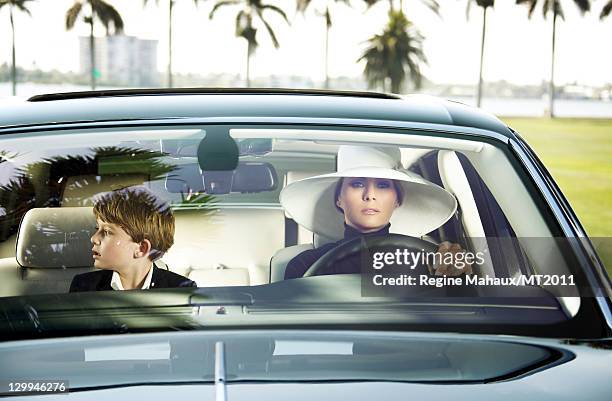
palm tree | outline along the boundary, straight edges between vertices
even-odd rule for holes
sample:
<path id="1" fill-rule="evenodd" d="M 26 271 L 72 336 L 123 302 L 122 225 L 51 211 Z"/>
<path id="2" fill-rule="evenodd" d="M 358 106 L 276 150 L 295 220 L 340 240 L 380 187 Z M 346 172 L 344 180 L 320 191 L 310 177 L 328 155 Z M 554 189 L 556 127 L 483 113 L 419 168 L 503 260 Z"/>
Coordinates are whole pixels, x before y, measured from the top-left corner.
<path id="1" fill-rule="evenodd" d="M 328 61 L 328 55 L 329 31 L 332 25 L 332 21 L 330 11 L 330 7 L 332 2 L 341 2 L 350 7 L 350 0 L 327 0 L 327 2 L 324 13 L 318 14 L 325 17 L 326 24 L 325 43 L 325 88 L 329 88 Z M 312 0 L 297 0 L 297 10 L 300 12 L 305 13 L 306 9 L 312 4 Z"/>
<path id="2" fill-rule="evenodd" d="M 422 48 L 424 38 L 418 31 L 411 21 L 407 19 L 404 13 L 404 1 L 400 0 L 396 11 L 396 0 L 387 0 L 389 7 L 389 20 L 382 35 L 375 35 L 367 41 L 370 45 L 357 61 L 366 60 L 366 65 L 364 71 L 369 87 L 382 86 L 383 91 L 387 91 L 387 80 L 389 80 L 391 92 L 398 93 L 401 89 L 406 78 L 406 68 L 415 88 L 420 88 L 422 80 L 421 65 L 428 63 Z M 439 16 L 439 4 L 437 0 L 421 0 L 429 9 Z M 364 0 L 368 9 L 383 0 Z"/>
<path id="3" fill-rule="evenodd" d="M 16 8 L 23 12 L 24 12 L 31 16 L 30 12 L 27 8 L 25 3 L 32 0 L 0 0 L 0 11 L 4 6 L 8 6 L 9 10 L 10 21 L 12 33 L 12 67 L 11 71 L 12 85 L 12 95 L 15 96 L 16 94 L 17 70 L 16 72 L 16 58 L 15 37 L 15 33 L 13 13 L 13 9 Z"/>
<path id="4" fill-rule="evenodd" d="M 172 66 L 172 25 L 173 16 L 172 18 L 173 12 L 174 4 L 176 0 L 168 0 L 168 19 L 169 17 L 168 24 L 168 54 L 169 62 L 168 60 L 167 79 L 167 87 L 173 87 Z M 143 0 L 143 4 L 145 7 L 149 0 Z M 198 0 L 193 0 L 196 7 L 198 6 Z M 155 0 L 158 5 L 159 0 Z"/>
<path id="5" fill-rule="evenodd" d="M 486 27 L 487 9 L 494 6 L 494 0 L 468 0 L 468 4 L 466 12 L 466 17 L 467 15 L 469 19 L 469 11 L 472 3 L 476 3 L 480 7 L 483 9 L 483 19 L 481 41 L 480 61 L 479 74 L 478 84 L 477 91 L 477 107 L 481 107 L 483 79 L 482 78 L 483 65 L 484 55 L 484 47 L 485 43 Z"/>
<path id="6" fill-rule="evenodd" d="M 234 5 L 241 5 L 241 10 L 236 14 L 235 29 L 235 33 L 237 37 L 244 38 L 247 42 L 247 51 L 246 84 L 248 88 L 250 85 L 250 59 L 258 44 L 256 40 L 257 29 L 253 25 L 254 19 L 259 20 L 265 27 L 272 40 L 274 47 L 279 49 L 279 43 L 272 28 L 263 15 L 263 11 L 268 10 L 273 11 L 282 16 L 285 21 L 290 24 L 285 12 L 277 6 L 262 3 L 262 0 L 221 0 L 216 3 L 209 15 L 209 19 L 212 19 L 215 13 L 220 7 Z"/>
<path id="7" fill-rule="evenodd" d="M 406 17 L 401 10 L 397 11 L 391 9 L 389 13 L 389 21 L 381 35 L 376 35 L 368 40 L 369 45 L 357 61 L 366 60 L 364 72 L 370 88 L 381 86 L 383 91 L 387 91 L 387 81 L 390 81 L 390 92 L 399 94 L 408 73 L 416 89 L 421 87 L 422 75 L 420 65 L 428 63 L 422 48 L 423 37 Z"/>
<path id="8" fill-rule="evenodd" d="M 102 23 L 106 30 L 108 35 L 112 26 L 114 34 L 122 33 L 124 25 L 122 17 L 114 7 L 104 0 L 75 0 L 75 3 L 67 10 L 66 17 L 66 29 L 71 30 L 74 26 L 79 16 L 84 13 L 83 6 L 87 4 L 89 7 L 89 13 L 83 17 L 84 22 L 90 25 L 90 55 L 91 69 L 90 73 L 92 90 L 96 89 L 96 76 L 97 74 L 95 60 L 94 23 L 96 18 Z"/>
<path id="9" fill-rule="evenodd" d="M 600 14 L 600 19 L 602 19 L 602 20 L 609 15 L 612 10 L 612 0 L 608 0 L 608 1 L 604 6 Z"/>
<path id="10" fill-rule="evenodd" d="M 555 55 L 555 41 L 556 25 L 557 15 L 564 21 L 564 15 L 560 0 L 544 0 L 542 7 L 544 18 L 546 18 L 549 12 L 553 12 L 552 33 L 552 45 L 551 68 L 549 87 L 549 106 L 548 111 L 549 117 L 554 118 L 554 77 Z M 537 5 L 538 0 L 516 0 L 516 4 L 524 4 L 529 8 L 528 16 L 530 19 Z M 574 0 L 574 2 L 582 14 L 590 10 L 590 0 Z"/>

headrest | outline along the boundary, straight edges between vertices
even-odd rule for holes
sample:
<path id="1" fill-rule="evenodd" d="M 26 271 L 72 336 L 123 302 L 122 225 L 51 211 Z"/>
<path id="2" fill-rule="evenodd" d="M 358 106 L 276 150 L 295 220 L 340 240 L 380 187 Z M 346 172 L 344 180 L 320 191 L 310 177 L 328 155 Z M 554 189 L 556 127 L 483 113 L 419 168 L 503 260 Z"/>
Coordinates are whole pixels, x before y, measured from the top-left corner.
<path id="1" fill-rule="evenodd" d="M 313 244 L 315 248 L 318 248 L 326 244 L 336 242 L 343 238 L 333 238 L 314 233 L 313 234 Z"/>
<path id="2" fill-rule="evenodd" d="M 194 163 L 179 166 L 175 171 L 167 174 L 165 186 L 168 191 L 173 193 L 204 192 L 211 194 L 227 194 L 232 192 L 247 193 L 254 193 L 275 190 L 278 186 L 278 180 L 276 171 L 273 165 L 269 163 L 259 162 L 239 162 L 238 166 L 234 170 L 222 171 L 209 171 L 201 172 L 199 165 Z"/>
<path id="3" fill-rule="evenodd" d="M 232 187 L 232 192 L 251 193 L 275 190 L 278 186 L 278 179 L 276 171 L 272 164 L 260 162 L 242 162 L 234 172 Z"/>
<path id="4" fill-rule="evenodd" d="M 26 268 L 64 268 L 87 267 L 93 266 L 90 237 L 94 234 L 96 221 L 94 216 L 92 207 L 66 207 L 64 208 L 35 208 L 28 211 L 22 219 L 17 236 L 16 249 L 16 258 L 19 265 Z"/>

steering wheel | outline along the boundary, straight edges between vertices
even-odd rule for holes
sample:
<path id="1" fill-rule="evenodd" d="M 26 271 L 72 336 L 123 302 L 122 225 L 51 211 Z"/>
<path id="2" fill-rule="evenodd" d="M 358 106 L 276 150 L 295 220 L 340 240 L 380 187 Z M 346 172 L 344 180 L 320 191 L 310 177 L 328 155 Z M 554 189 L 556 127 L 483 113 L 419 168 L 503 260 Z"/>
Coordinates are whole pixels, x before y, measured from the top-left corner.
<path id="1" fill-rule="evenodd" d="M 385 248 L 399 248 L 406 249 L 410 252 L 436 252 L 439 246 L 419 238 L 407 236 L 399 234 L 388 234 L 383 236 L 368 237 L 366 242 L 365 237 L 359 237 L 343 243 L 330 250 L 315 262 L 306 272 L 303 277 L 317 276 L 317 272 L 328 269 L 340 260 L 357 256 L 366 245 L 370 247 Z"/>

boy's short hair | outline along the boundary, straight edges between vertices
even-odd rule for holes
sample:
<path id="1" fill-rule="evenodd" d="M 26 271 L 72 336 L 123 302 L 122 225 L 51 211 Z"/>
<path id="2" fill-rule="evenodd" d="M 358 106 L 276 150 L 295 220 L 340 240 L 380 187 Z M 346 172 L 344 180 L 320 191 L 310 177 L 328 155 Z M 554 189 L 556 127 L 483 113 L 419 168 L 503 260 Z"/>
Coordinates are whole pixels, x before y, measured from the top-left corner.
<path id="1" fill-rule="evenodd" d="M 93 210 L 95 217 L 105 222 L 119 225 L 131 238 L 134 242 L 139 243 L 146 239 L 150 241 L 152 248 L 148 258 L 152 261 L 159 259 L 174 244 L 175 220 L 169 204 L 161 200 L 144 187 L 129 187 L 122 189 L 104 193 L 96 198 Z"/>

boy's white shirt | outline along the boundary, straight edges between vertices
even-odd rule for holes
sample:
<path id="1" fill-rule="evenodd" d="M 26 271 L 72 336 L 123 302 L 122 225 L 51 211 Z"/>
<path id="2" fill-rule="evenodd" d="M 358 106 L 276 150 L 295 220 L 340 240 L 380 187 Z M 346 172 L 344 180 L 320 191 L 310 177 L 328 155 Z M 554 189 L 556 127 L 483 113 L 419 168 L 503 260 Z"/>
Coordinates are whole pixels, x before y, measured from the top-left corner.
<path id="1" fill-rule="evenodd" d="M 111 281 L 111 286 L 113 290 L 124 290 L 121 281 L 119 274 L 115 271 L 113 271 L 113 273 Z M 149 270 L 142 287 L 139 289 L 150 289 L 153 271 L 153 264 L 152 264 Z"/>

